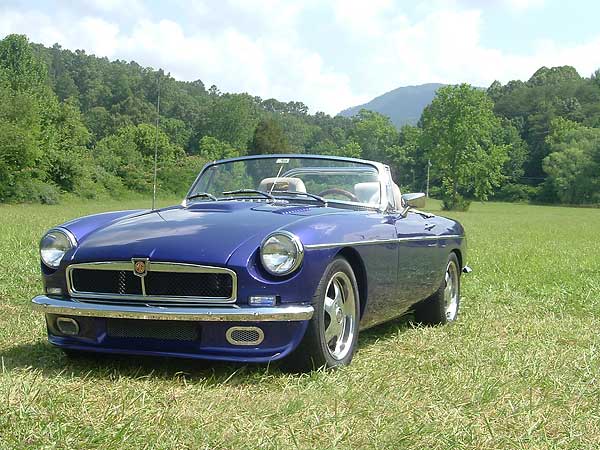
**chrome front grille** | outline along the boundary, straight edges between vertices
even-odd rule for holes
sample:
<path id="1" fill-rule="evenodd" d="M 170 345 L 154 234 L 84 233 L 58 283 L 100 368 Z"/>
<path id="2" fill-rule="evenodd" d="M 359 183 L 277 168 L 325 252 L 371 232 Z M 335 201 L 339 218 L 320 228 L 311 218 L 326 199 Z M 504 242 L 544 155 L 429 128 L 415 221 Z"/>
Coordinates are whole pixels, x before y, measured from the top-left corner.
<path id="1" fill-rule="evenodd" d="M 67 282 L 70 295 L 79 300 L 106 303 L 139 303 L 153 305 L 158 305 L 178 303 L 193 304 L 220 303 L 233 303 L 236 299 L 237 281 L 236 274 L 230 269 L 189 264 L 147 261 L 145 275 L 139 276 L 134 271 L 134 263 L 125 261 L 114 261 L 110 262 L 97 262 L 74 264 L 67 267 Z"/>
<path id="2" fill-rule="evenodd" d="M 135 275 L 132 270 L 102 270 L 82 268 L 73 268 L 70 275 L 72 280 L 71 285 L 73 292 L 90 293 L 98 293 L 128 295 L 143 295 L 142 284 L 139 277 Z"/>

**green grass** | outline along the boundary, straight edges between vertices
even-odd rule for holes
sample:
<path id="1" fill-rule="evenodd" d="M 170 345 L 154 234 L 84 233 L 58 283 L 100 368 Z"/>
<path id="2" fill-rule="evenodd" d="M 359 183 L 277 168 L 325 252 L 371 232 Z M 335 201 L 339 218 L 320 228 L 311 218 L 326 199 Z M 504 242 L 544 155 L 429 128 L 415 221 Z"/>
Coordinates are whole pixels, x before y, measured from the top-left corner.
<path id="1" fill-rule="evenodd" d="M 0 447 L 89 448 L 458 448 L 594 448 L 600 446 L 600 210 L 504 204 L 473 204 L 469 212 L 452 214 L 463 222 L 468 233 L 469 261 L 475 272 L 463 279 L 463 303 L 459 321 L 449 327 L 416 328 L 401 320 L 362 333 L 352 366 L 338 371 L 291 376 L 273 367 L 109 357 L 72 361 L 46 343 L 44 318 L 30 310 L 29 299 L 41 290 L 36 243 L 45 229 L 72 217 L 96 211 L 144 206 L 137 202 L 89 202 L 50 206 L 1 206 L 0 271 Z"/>

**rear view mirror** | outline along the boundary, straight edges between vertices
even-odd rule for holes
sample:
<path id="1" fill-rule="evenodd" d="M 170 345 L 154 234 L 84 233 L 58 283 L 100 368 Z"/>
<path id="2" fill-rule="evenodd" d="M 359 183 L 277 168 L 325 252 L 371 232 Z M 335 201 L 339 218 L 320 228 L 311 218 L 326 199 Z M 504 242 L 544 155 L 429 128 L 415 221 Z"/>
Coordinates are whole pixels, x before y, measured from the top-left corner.
<path id="1" fill-rule="evenodd" d="M 404 203 L 405 207 L 424 208 L 426 204 L 426 195 L 423 193 L 408 193 L 402 195 L 402 199 Z"/>

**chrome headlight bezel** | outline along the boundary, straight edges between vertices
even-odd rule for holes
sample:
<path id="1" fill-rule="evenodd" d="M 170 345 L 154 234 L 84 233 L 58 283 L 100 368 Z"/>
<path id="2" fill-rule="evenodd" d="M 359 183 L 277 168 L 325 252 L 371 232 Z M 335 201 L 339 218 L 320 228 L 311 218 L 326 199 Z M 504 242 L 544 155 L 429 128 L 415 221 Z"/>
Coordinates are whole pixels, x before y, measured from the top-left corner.
<path id="1" fill-rule="evenodd" d="M 280 277 L 288 275 L 294 272 L 301 266 L 304 256 L 304 248 L 299 238 L 292 233 L 285 231 L 276 231 L 266 236 L 261 243 L 260 250 L 260 257 L 262 266 L 269 274 Z M 288 254 L 292 258 L 286 263 L 282 263 L 278 265 L 279 269 L 267 259 L 266 248 L 269 244 L 278 245 L 272 242 L 274 239 L 279 241 L 279 244 L 283 247 L 287 246 Z"/>
<path id="2" fill-rule="evenodd" d="M 39 250 L 40 258 L 43 264 L 51 269 L 57 269 L 59 266 L 64 256 L 68 251 L 77 246 L 77 241 L 74 235 L 68 230 L 60 227 L 58 228 L 52 228 L 46 232 L 40 241 Z M 54 255 L 49 255 L 47 251 L 55 251 Z"/>

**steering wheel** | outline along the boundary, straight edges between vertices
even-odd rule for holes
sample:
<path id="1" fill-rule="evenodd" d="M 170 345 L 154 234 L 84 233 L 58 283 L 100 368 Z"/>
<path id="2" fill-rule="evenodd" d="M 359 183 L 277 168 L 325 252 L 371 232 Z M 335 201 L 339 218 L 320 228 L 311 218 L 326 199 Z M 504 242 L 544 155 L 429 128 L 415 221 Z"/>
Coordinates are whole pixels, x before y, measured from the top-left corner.
<path id="1" fill-rule="evenodd" d="M 342 195 L 347 197 L 352 201 L 357 202 L 359 201 L 356 195 L 353 194 L 353 193 L 343 189 L 337 188 L 332 188 L 321 191 L 318 195 L 322 197 L 323 197 L 327 195 L 335 194 Z"/>

